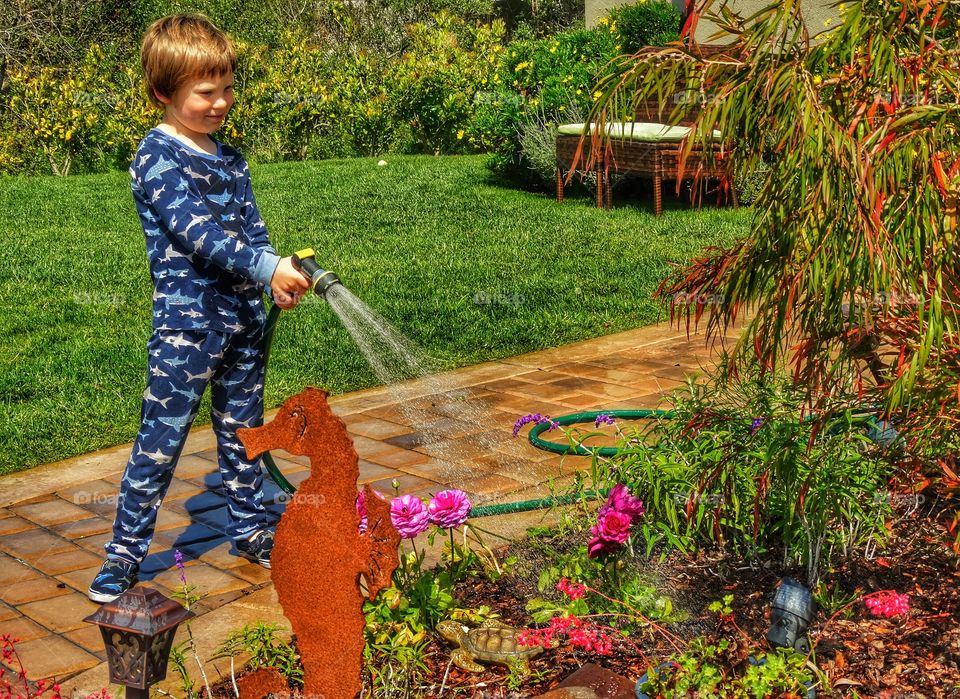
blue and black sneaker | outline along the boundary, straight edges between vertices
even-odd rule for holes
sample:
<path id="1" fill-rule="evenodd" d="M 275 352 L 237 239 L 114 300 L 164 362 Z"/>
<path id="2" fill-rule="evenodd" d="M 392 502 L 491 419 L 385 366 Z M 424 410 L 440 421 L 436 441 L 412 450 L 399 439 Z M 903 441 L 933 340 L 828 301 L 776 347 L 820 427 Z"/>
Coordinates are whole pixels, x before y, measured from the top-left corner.
<path id="1" fill-rule="evenodd" d="M 88 597 L 93 601 L 99 603 L 112 602 L 134 585 L 137 581 L 138 565 L 126 561 L 108 558 L 104 563 L 88 589 Z"/>
<path id="2" fill-rule="evenodd" d="M 266 568 L 271 568 L 270 560 L 274 543 L 274 531 L 265 529 L 257 532 L 249 539 L 235 541 L 235 547 L 239 555 L 253 561 Z"/>

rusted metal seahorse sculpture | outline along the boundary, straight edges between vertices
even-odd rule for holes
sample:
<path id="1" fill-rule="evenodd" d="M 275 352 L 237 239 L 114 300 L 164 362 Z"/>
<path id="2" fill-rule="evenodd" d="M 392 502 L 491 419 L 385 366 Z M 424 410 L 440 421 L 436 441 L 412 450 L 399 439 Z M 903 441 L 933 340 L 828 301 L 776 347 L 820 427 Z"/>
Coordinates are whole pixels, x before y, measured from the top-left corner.
<path id="1" fill-rule="evenodd" d="M 357 504 L 358 457 L 343 422 L 332 412 L 326 400 L 327 392 L 311 387 L 286 400 L 271 424 L 237 431 L 250 459 L 270 450 L 283 449 L 295 455 L 305 455 L 310 458 L 311 474 L 299 487 L 278 523 L 272 559 L 272 578 L 284 613 L 293 625 L 304 669 L 304 695 L 333 699 L 353 699 L 360 690 L 364 623 L 360 575 L 365 578 L 369 600 L 390 583 L 398 562 L 399 535 L 391 523 L 389 505 L 368 486 L 364 487 L 368 527 L 365 533 L 359 534 Z"/>

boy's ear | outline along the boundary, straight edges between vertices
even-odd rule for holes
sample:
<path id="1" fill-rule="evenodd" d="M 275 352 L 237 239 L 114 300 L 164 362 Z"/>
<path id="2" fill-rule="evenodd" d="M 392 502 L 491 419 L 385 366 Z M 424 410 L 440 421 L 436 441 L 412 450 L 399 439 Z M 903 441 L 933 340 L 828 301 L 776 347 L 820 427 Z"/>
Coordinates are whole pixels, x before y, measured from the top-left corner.
<path id="1" fill-rule="evenodd" d="M 157 100 L 161 103 L 165 105 L 170 104 L 172 101 L 171 97 L 163 94 L 158 90 L 154 88 L 153 93 Z"/>

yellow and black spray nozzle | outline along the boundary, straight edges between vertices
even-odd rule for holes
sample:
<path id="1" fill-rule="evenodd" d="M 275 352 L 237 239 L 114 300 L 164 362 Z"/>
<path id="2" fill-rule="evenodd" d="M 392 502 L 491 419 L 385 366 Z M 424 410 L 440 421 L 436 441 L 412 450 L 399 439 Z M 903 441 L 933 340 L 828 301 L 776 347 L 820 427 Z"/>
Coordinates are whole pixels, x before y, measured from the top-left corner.
<path id="1" fill-rule="evenodd" d="M 295 267 L 309 279 L 311 288 L 317 295 L 324 296 L 331 286 L 342 283 L 337 275 L 333 272 L 322 269 L 315 260 L 315 254 L 312 248 L 308 248 L 299 251 L 292 255 L 292 260 Z"/>

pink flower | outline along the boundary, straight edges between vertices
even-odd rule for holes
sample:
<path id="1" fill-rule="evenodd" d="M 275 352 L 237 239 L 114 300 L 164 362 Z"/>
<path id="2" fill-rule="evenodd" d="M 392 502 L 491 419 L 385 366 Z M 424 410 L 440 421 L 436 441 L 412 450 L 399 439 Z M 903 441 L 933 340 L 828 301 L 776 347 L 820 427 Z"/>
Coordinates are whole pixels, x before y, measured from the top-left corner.
<path id="1" fill-rule="evenodd" d="M 409 539 L 414 538 L 429 527 L 428 512 L 422 500 L 412 495 L 404 495 L 391 500 L 391 522 L 402 538 Z"/>
<path id="2" fill-rule="evenodd" d="M 429 520 L 433 523 L 444 528 L 452 528 L 460 526 L 467 521 L 471 507 L 471 502 L 463 491 L 456 489 L 440 491 L 432 498 L 428 506 Z"/>
<path id="3" fill-rule="evenodd" d="M 864 602 L 873 615 L 890 618 L 907 615 L 909 612 L 909 600 L 908 596 L 904 594 L 900 594 L 893 590 L 884 590 L 870 594 L 864 598 Z"/>
<path id="4" fill-rule="evenodd" d="M 518 644 L 528 646 L 539 645 L 545 647 L 552 647 L 556 636 L 565 636 L 570 644 L 600 655 L 609 655 L 612 649 L 612 640 L 599 628 L 576 617 L 553 617 L 550 622 L 549 626 L 543 629 L 523 629 L 518 635 Z"/>
<path id="5" fill-rule="evenodd" d="M 598 514 L 598 523 L 591 530 L 592 537 L 588 545 L 588 556 L 593 559 L 601 554 L 614 551 L 628 539 L 632 520 L 629 514 L 604 507 Z"/>
<path id="6" fill-rule="evenodd" d="M 569 599 L 574 600 L 580 599 L 584 597 L 586 590 L 586 586 L 581 584 L 570 582 L 567 578 L 563 578 L 556 584 L 556 589 L 564 593 Z"/>
<path id="7" fill-rule="evenodd" d="M 598 518 L 598 524 L 591 529 L 591 533 L 603 539 L 620 544 L 624 543 L 629 536 L 632 519 L 629 514 L 615 510 L 609 510 Z"/>
<path id="8" fill-rule="evenodd" d="M 366 532 L 368 528 L 368 521 L 365 503 L 365 495 L 364 491 L 359 491 L 356 500 L 356 510 L 360 521 L 358 527 L 358 533 L 362 534 Z"/>
<path id="9" fill-rule="evenodd" d="M 615 511 L 629 515 L 633 523 L 644 515 L 645 509 L 642 501 L 630 494 L 626 486 L 622 484 L 617 484 L 611 490 L 608 496 L 606 507 Z"/>

